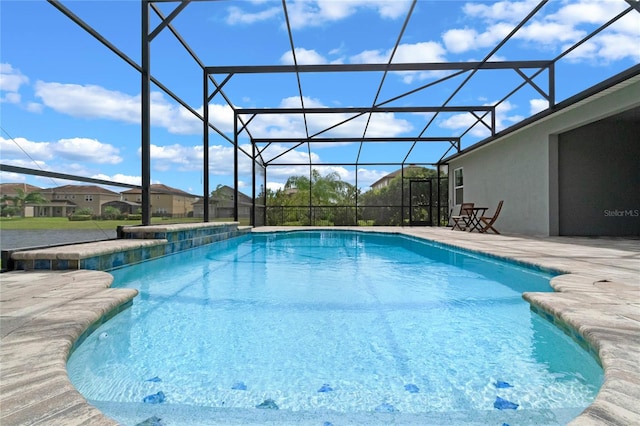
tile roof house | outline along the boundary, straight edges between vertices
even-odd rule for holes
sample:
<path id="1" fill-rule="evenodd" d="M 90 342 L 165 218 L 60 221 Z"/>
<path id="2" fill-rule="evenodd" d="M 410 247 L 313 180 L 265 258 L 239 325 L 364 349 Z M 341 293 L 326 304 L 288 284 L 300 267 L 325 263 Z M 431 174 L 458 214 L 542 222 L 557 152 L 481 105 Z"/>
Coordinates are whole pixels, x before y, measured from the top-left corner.
<path id="1" fill-rule="evenodd" d="M 150 184 L 151 211 L 152 216 L 177 217 L 188 217 L 193 215 L 193 203 L 197 201 L 199 197 L 179 189 L 174 188 L 161 184 Z M 121 192 L 124 201 L 141 203 L 142 199 L 142 190 L 138 188 L 134 188 L 129 190 Z"/>
<path id="2" fill-rule="evenodd" d="M 42 188 L 32 185 L 24 183 L 2 183 L 0 186 L 0 199 L 2 199 L 2 206 L 15 204 L 11 198 L 17 195 L 20 190 L 27 194 L 35 192 L 39 192 L 42 193 Z M 34 205 L 27 205 L 25 208 L 25 217 L 32 217 L 34 214 Z"/>
<path id="3" fill-rule="evenodd" d="M 234 215 L 234 189 L 226 185 L 222 185 L 215 190 L 209 200 L 209 219 L 222 218 L 233 219 Z M 252 198 L 241 192 L 238 192 L 238 213 L 239 217 L 250 217 L 252 205 Z M 193 204 L 194 217 L 204 217 L 204 199 L 200 199 Z"/>
<path id="4" fill-rule="evenodd" d="M 373 183 L 369 186 L 374 190 L 383 188 L 389 185 L 389 184 L 395 177 L 400 175 L 403 169 L 401 168 L 384 176 Z M 404 167 L 405 172 L 406 171 L 411 168 L 422 169 L 424 168 L 422 167 L 411 165 Z"/>
<path id="5" fill-rule="evenodd" d="M 108 202 L 113 201 L 120 200 L 121 196 L 118 193 L 96 185 L 65 185 L 57 187 L 44 189 L 41 192 L 42 196 L 49 200 L 49 203 L 34 206 L 34 216 L 51 217 L 63 217 L 71 215 L 77 210 L 87 208 L 97 215 L 101 214 L 102 205 Z"/>

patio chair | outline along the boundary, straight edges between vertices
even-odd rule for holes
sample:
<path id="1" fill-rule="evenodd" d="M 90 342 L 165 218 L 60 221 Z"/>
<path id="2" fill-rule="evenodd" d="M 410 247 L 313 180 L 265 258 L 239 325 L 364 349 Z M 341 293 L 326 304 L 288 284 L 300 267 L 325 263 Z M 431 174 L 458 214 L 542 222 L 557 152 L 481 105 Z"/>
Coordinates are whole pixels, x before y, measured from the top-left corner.
<path id="1" fill-rule="evenodd" d="M 451 220 L 453 223 L 452 230 L 458 229 L 464 231 L 469 224 L 469 220 L 472 214 L 472 210 L 474 206 L 474 203 L 462 203 L 460 207 L 460 211 L 458 215 L 451 216 Z"/>
<path id="2" fill-rule="evenodd" d="M 501 234 L 497 230 L 493 225 L 497 219 L 501 211 L 503 204 L 503 199 L 498 204 L 494 213 L 493 216 L 482 216 L 478 219 L 481 221 L 482 227 L 479 231 L 481 233 L 487 232 L 490 230 L 497 234 Z"/>

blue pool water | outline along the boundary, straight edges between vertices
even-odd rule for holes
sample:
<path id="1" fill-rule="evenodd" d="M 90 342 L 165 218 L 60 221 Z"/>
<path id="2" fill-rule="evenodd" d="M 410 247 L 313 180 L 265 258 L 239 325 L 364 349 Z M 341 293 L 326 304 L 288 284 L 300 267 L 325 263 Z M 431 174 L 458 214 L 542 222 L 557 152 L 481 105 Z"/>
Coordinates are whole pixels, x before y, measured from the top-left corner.
<path id="1" fill-rule="evenodd" d="M 250 235 L 114 271 L 114 287 L 132 287 L 140 290 L 131 307 L 99 328 L 74 351 L 67 365 L 73 383 L 89 401 L 123 424 L 136 424 L 147 419 L 162 418 L 162 424 L 349 424 L 529 424 L 564 424 L 592 402 L 603 380 L 602 370 L 592 357 L 558 329 L 531 311 L 520 295 L 525 291 L 550 291 L 550 273 L 402 236 L 341 231 L 315 231 Z M 159 394 L 163 402 L 152 404 Z"/>

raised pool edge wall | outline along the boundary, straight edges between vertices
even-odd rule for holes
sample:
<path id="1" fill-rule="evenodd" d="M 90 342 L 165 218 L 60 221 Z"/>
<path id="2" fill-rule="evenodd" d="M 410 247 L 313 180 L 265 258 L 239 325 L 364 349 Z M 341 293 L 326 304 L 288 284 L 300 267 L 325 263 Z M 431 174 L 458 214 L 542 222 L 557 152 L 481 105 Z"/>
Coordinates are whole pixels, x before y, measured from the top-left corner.
<path id="1" fill-rule="evenodd" d="M 180 252 L 201 246 L 249 234 L 251 230 L 251 226 L 241 226 L 236 222 L 198 223 L 123 227 L 118 230 L 119 239 L 20 251 L 13 252 L 11 256 L 15 263 L 15 270 L 57 271 L 86 269 L 90 270 L 107 271 Z"/>

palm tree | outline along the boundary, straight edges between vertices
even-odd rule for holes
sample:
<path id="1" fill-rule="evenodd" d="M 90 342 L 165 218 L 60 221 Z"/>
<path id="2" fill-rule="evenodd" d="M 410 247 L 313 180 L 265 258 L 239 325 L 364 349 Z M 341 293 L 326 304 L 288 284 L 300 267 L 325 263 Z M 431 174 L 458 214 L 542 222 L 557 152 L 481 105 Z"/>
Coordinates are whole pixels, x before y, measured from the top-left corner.
<path id="1" fill-rule="evenodd" d="M 288 210 L 291 214 L 287 221 L 302 221 L 309 225 L 312 221 L 310 214 L 314 218 L 313 221 L 323 220 L 334 223 L 336 219 L 336 213 L 340 212 L 341 216 L 345 216 L 347 209 L 355 203 L 356 187 L 346 182 L 342 181 L 338 173 L 332 172 L 322 176 L 318 170 L 312 168 L 310 176 L 291 176 L 285 184 L 283 190 L 275 192 L 269 201 L 269 205 L 278 206 L 294 206 L 299 208 L 294 210 Z M 350 220 L 342 217 L 338 220 L 343 224 L 350 224 L 355 222 L 355 210 L 353 213 L 354 219 Z M 336 207 L 345 207 L 340 210 Z"/>
<path id="2" fill-rule="evenodd" d="M 14 196 L 4 195 L 3 197 L 3 201 L 9 200 L 12 201 L 14 206 L 20 208 L 21 212 L 21 217 L 25 217 L 27 204 L 41 204 L 49 202 L 47 199 L 43 197 L 41 193 L 36 191 L 28 193 L 22 189 L 16 187 L 16 193 Z"/>

